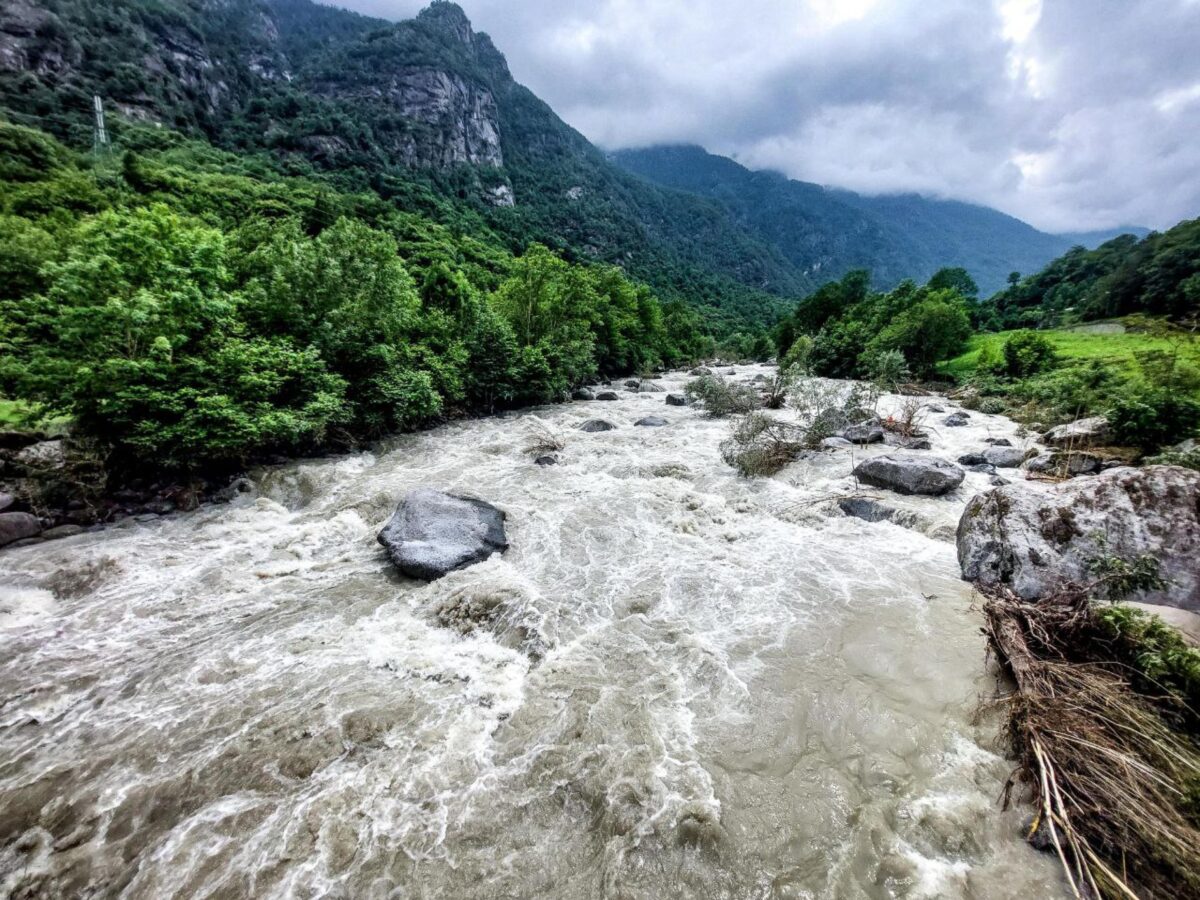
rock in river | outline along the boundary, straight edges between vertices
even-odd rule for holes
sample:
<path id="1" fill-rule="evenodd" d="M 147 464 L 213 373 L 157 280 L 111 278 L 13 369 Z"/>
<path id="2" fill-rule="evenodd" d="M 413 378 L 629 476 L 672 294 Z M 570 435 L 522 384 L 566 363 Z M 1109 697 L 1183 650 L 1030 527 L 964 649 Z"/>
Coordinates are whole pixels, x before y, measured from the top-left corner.
<path id="1" fill-rule="evenodd" d="M 995 445 L 986 449 L 983 453 L 985 462 L 998 468 L 1015 468 L 1021 465 L 1026 455 L 1025 451 L 1018 448 Z"/>
<path id="2" fill-rule="evenodd" d="M 613 430 L 617 427 L 609 422 L 599 419 L 591 419 L 586 421 L 579 426 L 579 430 L 589 433 L 597 433 Z"/>
<path id="3" fill-rule="evenodd" d="M 670 393 L 666 395 L 665 400 L 666 405 L 673 406 L 685 406 L 688 404 L 685 395 Z"/>
<path id="4" fill-rule="evenodd" d="M 667 419 L 657 416 L 647 416 L 635 422 L 635 426 L 652 427 L 664 427 L 670 423 Z"/>
<path id="5" fill-rule="evenodd" d="M 869 459 L 858 465 L 852 473 L 861 481 L 870 485 L 890 489 L 903 494 L 941 495 L 953 490 L 963 482 L 965 475 L 962 469 L 942 458 L 904 453 L 895 453 Z"/>
<path id="6" fill-rule="evenodd" d="M 966 425 L 970 417 L 968 413 L 961 411 L 957 411 L 947 416 L 943 420 L 943 424 L 949 427 L 960 427 Z"/>
<path id="7" fill-rule="evenodd" d="M 974 496 L 967 505 L 957 528 L 957 551 L 964 578 L 988 585 L 1005 584 L 1026 600 L 1044 597 L 1068 580 L 1083 584 L 1093 579 L 1092 564 L 1098 557 L 1112 555 L 1129 562 L 1147 554 L 1157 559 L 1167 587 L 1135 594 L 1132 599 L 1200 612 L 1200 472 L 1172 466 L 1153 466 L 1144 468 L 1116 468 L 1090 478 L 1060 483 L 1050 494 L 1032 493 L 1015 484 Z"/>
<path id="8" fill-rule="evenodd" d="M 1045 443 L 1056 446 L 1070 445 L 1078 447 L 1091 446 L 1105 443 L 1110 438 L 1110 429 L 1108 419 L 1102 416 L 1098 416 L 1078 420 L 1051 429 L 1044 434 L 1042 439 Z"/>
<path id="9" fill-rule="evenodd" d="M 881 442 L 884 440 L 884 432 L 879 422 L 872 419 L 846 427 L 841 433 L 841 437 L 855 444 L 865 444 Z"/>
<path id="10" fill-rule="evenodd" d="M 599 401 L 618 401 L 620 398 L 616 392 L 610 391 L 604 391 L 596 394 L 595 399 Z"/>
<path id="11" fill-rule="evenodd" d="M 571 399 L 578 401 L 590 401 L 595 399 L 594 393 L 590 390 L 586 388 L 578 388 L 571 392 Z"/>
<path id="12" fill-rule="evenodd" d="M 11 543 L 38 535 L 42 530 L 40 521 L 34 515 L 24 512 L 2 512 L 0 516 L 0 547 Z"/>
<path id="13" fill-rule="evenodd" d="M 487 502 L 427 488 L 420 488 L 409 492 L 377 538 L 404 575 L 429 582 L 453 571 L 474 564 L 508 548 L 504 525 L 505 513 Z"/>

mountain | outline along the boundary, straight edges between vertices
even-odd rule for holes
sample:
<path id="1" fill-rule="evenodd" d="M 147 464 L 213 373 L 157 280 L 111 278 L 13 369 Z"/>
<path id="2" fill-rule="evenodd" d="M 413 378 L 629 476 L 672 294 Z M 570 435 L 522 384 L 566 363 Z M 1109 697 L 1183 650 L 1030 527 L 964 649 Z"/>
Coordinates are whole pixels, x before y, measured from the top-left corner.
<path id="1" fill-rule="evenodd" d="M 510 75 L 505 59 L 485 34 L 476 33 L 460 7 L 437 1 L 411 21 L 392 23 L 300 0 L 15 0 L 0 7 L 0 103 L 20 123 L 41 126 L 80 148 L 91 144 L 92 95 L 103 96 L 118 141 L 122 122 L 154 123 L 206 137 L 221 148 L 265 155 L 287 172 L 323 172 L 351 189 L 367 187 L 437 219 L 488 231 L 514 249 L 539 240 L 572 256 L 617 263 L 664 293 L 707 308 L 715 321 L 770 324 L 788 298 L 813 285 L 775 249 L 738 227 L 717 203 L 654 185 L 621 170 Z"/>
<path id="2" fill-rule="evenodd" d="M 1132 235 L 1137 238 L 1143 238 L 1151 234 L 1151 229 L 1141 226 L 1123 225 L 1115 228 L 1080 232 L 1062 232 L 1056 233 L 1057 236 L 1067 241 L 1073 246 L 1082 246 L 1088 249 L 1095 249 L 1108 242 L 1124 235 Z"/>
<path id="3" fill-rule="evenodd" d="M 866 196 L 790 179 L 776 172 L 749 170 L 733 160 L 708 153 L 698 146 L 679 145 L 620 151 L 611 156 L 616 163 L 654 183 L 689 191 L 716 200 L 745 228 L 779 250 L 800 272 L 820 280 L 835 278 L 856 267 L 870 270 L 877 285 L 886 288 L 909 276 L 921 282 L 945 265 L 967 268 L 985 296 L 1003 287 L 1011 271 L 1035 271 L 1072 246 L 1070 239 L 1041 232 L 1019 220 L 985 207 L 952 201 L 936 200 L 913 194 Z"/>
<path id="4" fill-rule="evenodd" d="M 754 171 L 693 147 L 658 148 L 606 156 L 512 77 L 504 57 L 454 3 L 438 0 L 412 20 L 393 23 L 302 0 L 7 0 L 0 8 L 0 107 L 18 123 L 44 128 L 79 150 L 92 144 L 92 97 L 102 97 L 118 147 L 124 130 L 138 123 L 204 137 L 222 149 L 254 155 L 284 174 L 315 173 L 348 190 L 366 190 L 456 229 L 487 235 L 513 251 L 540 241 L 572 258 L 616 263 L 663 294 L 699 306 L 717 330 L 767 326 L 800 295 L 854 267 L 868 267 L 879 287 L 929 275 L 946 264 L 967 267 L 987 293 L 1002 286 L 1009 271 L 1035 271 L 1071 244 L 989 209 L 913 196 L 869 198 Z"/>

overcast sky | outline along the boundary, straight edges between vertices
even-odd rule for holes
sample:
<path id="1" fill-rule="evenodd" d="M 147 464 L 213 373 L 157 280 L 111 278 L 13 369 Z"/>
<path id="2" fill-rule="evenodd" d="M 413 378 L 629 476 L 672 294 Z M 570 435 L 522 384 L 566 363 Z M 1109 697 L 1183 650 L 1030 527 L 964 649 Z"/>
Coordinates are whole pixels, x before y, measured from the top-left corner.
<path id="1" fill-rule="evenodd" d="M 1200 214 L 1200 0 L 459 0 L 478 30 L 487 31 L 507 58 L 514 75 L 595 143 L 609 149 L 673 142 L 696 143 L 755 168 L 775 168 L 793 177 L 868 193 L 913 191 L 988 204 L 1053 232 L 1137 223 L 1160 228 Z M 392 19 L 409 18 L 426 5 L 418 0 L 335 0 L 340 5 Z"/>

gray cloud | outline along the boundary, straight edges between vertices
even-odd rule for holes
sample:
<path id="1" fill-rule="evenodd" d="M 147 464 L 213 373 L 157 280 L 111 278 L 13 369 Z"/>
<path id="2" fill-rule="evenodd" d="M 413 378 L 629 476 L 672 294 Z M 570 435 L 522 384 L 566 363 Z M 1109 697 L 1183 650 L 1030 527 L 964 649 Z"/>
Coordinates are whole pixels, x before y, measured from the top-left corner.
<path id="1" fill-rule="evenodd" d="M 594 142 L 611 149 L 665 142 L 694 142 L 756 168 L 775 168 L 795 178 L 872 193 L 912 191 L 988 204 L 1049 230 L 1089 229 L 1131 223 L 1165 227 L 1200 210 L 1200 0 L 665 0 L 459 0 L 478 29 L 489 32 L 517 77 Z M 425 4 L 418 0 L 335 0 L 340 5 L 391 19 L 411 17 Z"/>

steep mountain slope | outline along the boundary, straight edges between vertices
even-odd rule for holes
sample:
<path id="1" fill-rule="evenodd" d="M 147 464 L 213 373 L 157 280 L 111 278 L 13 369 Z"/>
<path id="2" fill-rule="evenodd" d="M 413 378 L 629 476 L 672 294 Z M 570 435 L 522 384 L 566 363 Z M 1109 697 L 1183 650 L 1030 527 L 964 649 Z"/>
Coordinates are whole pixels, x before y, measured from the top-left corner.
<path id="1" fill-rule="evenodd" d="M 690 191 L 716 199 L 745 227 L 773 245 L 806 274 L 825 280 L 857 267 L 869 269 L 878 285 L 888 287 L 908 276 L 922 281 L 942 266 L 963 266 L 974 276 L 984 296 L 1002 288 L 1010 271 L 1032 272 L 1069 248 L 1073 240 L 1042 232 L 997 211 L 965 203 L 934 200 L 912 194 L 870 197 L 789 179 L 775 172 L 749 170 L 730 159 L 715 156 L 696 146 L 664 146 L 613 153 L 613 161 L 655 183 Z"/>
<path id="2" fill-rule="evenodd" d="M 514 248 L 539 240 L 574 256 L 616 262 L 665 293 L 705 306 L 726 323 L 774 321 L 783 297 L 806 291 L 812 284 L 775 249 L 741 229 L 711 200 L 648 184 L 616 167 L 511 76 L 504 58 L 485 35 L 475 33 L 460 7 L 437 1 L 413 20 L 395 24 L 297 0 L 17 0 L 0 8 L 0 102 L 16 121 L 46 128 L 78 147 L 91 144 L 91 96 L 103 96 L 119 137 L 121 117 L 203 134 L 223 148 L 265 153 L 288 171 L 323 171 L 350 188 L 369 188 L 457 226 L 489 231 Z"/>

